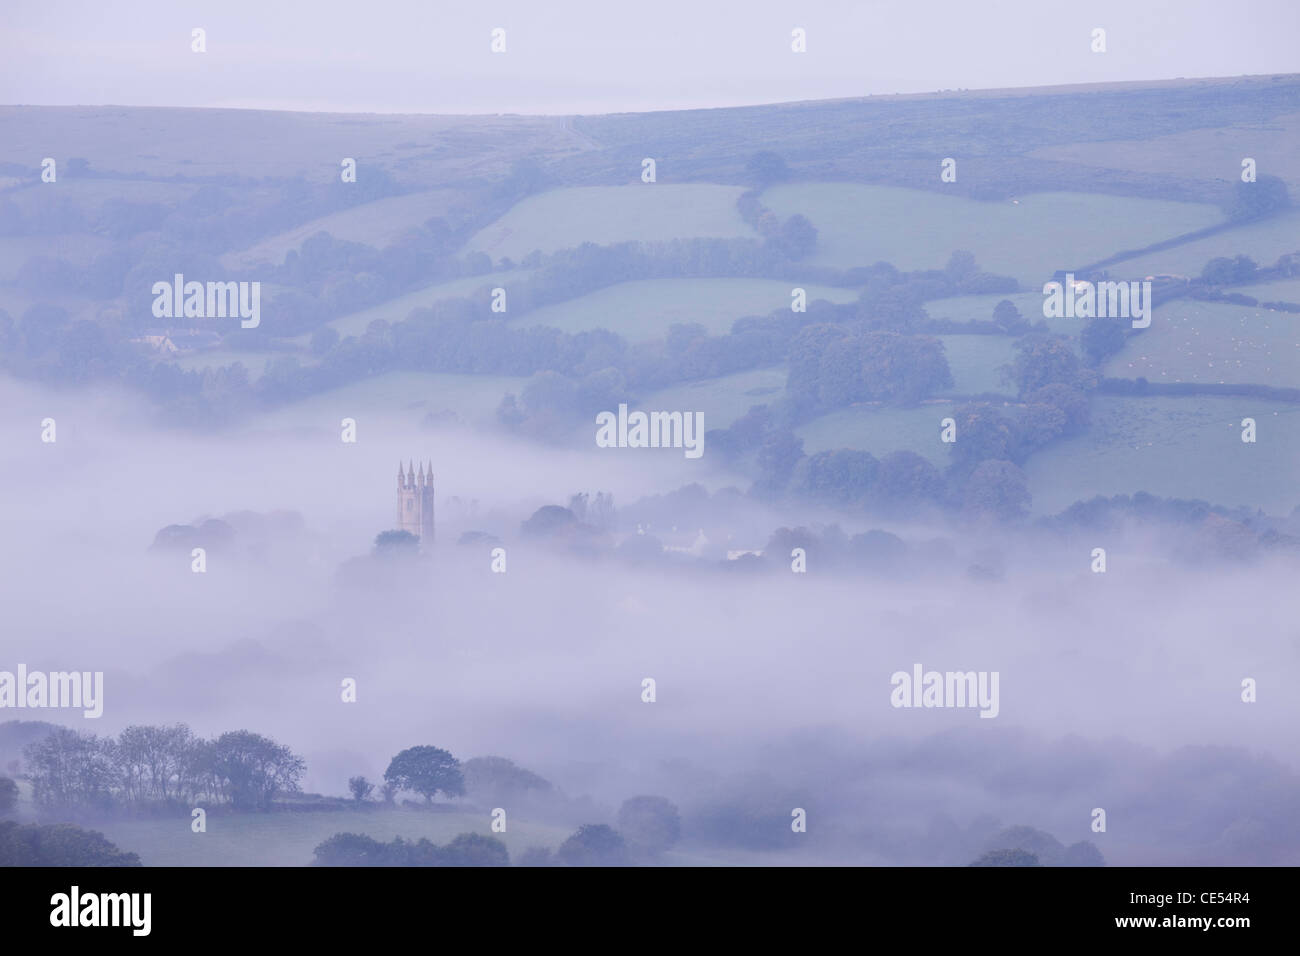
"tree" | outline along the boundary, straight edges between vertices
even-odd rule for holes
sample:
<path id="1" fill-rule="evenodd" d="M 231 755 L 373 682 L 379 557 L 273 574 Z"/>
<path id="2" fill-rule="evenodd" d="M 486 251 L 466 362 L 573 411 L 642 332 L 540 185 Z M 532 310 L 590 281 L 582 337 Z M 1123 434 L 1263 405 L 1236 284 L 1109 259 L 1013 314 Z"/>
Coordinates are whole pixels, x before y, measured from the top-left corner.
<path id="1" fill-rule="evenodd" d="M 342 832 L 333 835 L 317 846 L 313 852 L 314 857 L 313 865 L 339 867 L 383 866 L 390 865 L 388 846 L 367 835 Z"/>
<path id="2" fill-rule="evenodd" d="M 109 807 L 112 803 L 117 777 L 112 755 L 113 741 L 90 734 L 82 734 L 67 728 L 59 729 L 28 745 L 24 752 L 32 782 L 34 800 L 39 805 L 50 807 Z"/>
<path id="3" fill-rule="evenodd" d="M 1027 825 L 1015 825 L 1000 831 L 985 846 L 990 851 L 1018 851 L 1032 855 L 1042 866 L 1059 866 L 1064 862 L 1065 846 L 1052 835 Z"/>
<path id="4" fill-rule="evenodd" d="M 986 852 L 968 866 L 978 867 L 1040 866 L 1039 862 L 1036 856 L 1023 850 L 1015 849 L 1003 849 Z"/>
<path id="5" fill-rule="evenodd" d="M 859 296 L 858 314 L 862 321 L 873 328 L 898 332 L 909 332 L 929 318 L 918 292 L 904 284 L 895 284 L 874 293 L 869 285 Z"/>
<path id="6" fill-rule="evenodd" d="M 986 460 L 977 466 L 966 483 L 964 497 L 964 509 L 970 516 L 991 515 L 1003 521 L 1015 520 L 1027 514 L 1031 496 L 1026 475 L 1020 468 L 1010 461 Z"/>
<path id="7" fill-rule="evenodd" d="M 559 861 L 550 848 L 539 846 L 530 846 L 520 856 L 516 865 L 523 867 L 551 867 L 560 865 Z"/>
<path id="8" fill-rule="evenodd" d="M 568 866 L 622 866 L 628 864 L 628 855 L 626 841 L 615 829 L 603 824 L 584 824 L 560 845 L 557 856 Z"/>
<path id="9" fill-rule="evenodd" d="M 1018 386 L 1021 395 L 1056 382 L 1077 387 L 1081 380 L 1079 358 L 1064 336 L 1028 335 L 1019 340 L 1016 345 L 1016 354 L 1012 363 L 1004 368 L 1005 377 Z"/>
<path id="10" fill-rule="evenodd" d="M 128 799 L 164 802 L 182 797 L 195 739 L 187 725 L 179 724 L 170 727 L 137 725 L 128 727 L 119 735 L 114 755 Z"/>
<path id="11" fill-rule="evenodd" d="M 434 795 L 440 792 L 449 797 L 464 795 L 465 789 L 459 761 L 448 752 L 437 747 L 424 745 L 406 749 L 400 752 L 392 760 L 384 775 L 384 779 L 393 783 L 400 789 L 420 793 L 431 805 Z"/>
<path id="12" fill-rule="evenodd" d="M 875 480 L 880 462 L 869 452 L 850 449 L 838 449 L 818 452 L 810 457 L 799 460 L 794 473 L 794 483 L 797 491 L 815 499 L 843 506 L 862 503 Z"/>
<path id="13" fill-rule="evenodd" d="M 761 475 L 757 485 L 766 492 L 779 492 L 788 486 L 796 465 L 803 456 L 803 440 L 797 437 L 792 430 L 782 429 L 771 434 L 764 442 L 757 455 L 757 464 Z"/>
<path id="14" fill-rule="evenodd" d="M 1288 207 L 1289 201 L 1287 186 L 1283 180 L 1276 176 L 1265 174 L 1257 176 L 1257 182 L 1249 183 L 1240 181 L 1236 182 L 1234 196 L 1228 211 L 1230 219 L 1234 221 L 1245 221 L 1262 218 L 1272 215 Z"/>
<path id="15" fill-rule="evenodd" d="M 374 790 L 374 785 L 368 782 L 364 776 L 355 776 L 348 779 L 348 788 L 355 802 L 359 804 L 363 803 L 368 800 Z"/>
<path id="16" fill-rule="evenodd" d="M 1109 357 L 1122 349 L 1126 340 L 1126 334 L 1121 323 L 1112 318 L 1094 318 L 1085 325 L 1080 334 L 1080 346 L 1091 365 L 1099 366 Z"/>
<path id="17" fill-rule="evenodd" d="M 1220 286 L 1245 284 L 1254 280 L 1258 268 L 1253 259 L 1243 254 L 1232 258 L 1226 257 L 1216 257 L 1207 262 L 1201 273 L 1202 279 L 1206 284 Z"/>
<path id="18" fill-rule="evenodd" d="M 952 416 L 956 426 L 956 441 L 951 446 L 952 461 L 963 470 L 969 470 L 983 460 L 1009 458 L 1015 438 L 1011 424 L 996 407 L 983 403 L 962 405 L 954 409 Z"/>
<path id="19" fill-rule="evenodd" d="M 658 855 L 677 843 L 681 834 L 681 823 L 678 808 L 670 801 L 662 796 L 644 795 L 630 798 L 624 801 L 618 813 L 617 821 L 620 832 L 625 835 L 627 842 L 640 851 L 653 855 Z"/>
<path id="20" fill-rule="evenodd" d="M 897 569 L 907 555 L 907 545 L 902 539 L 892 533 L 876 529 L 852 536 L 849 543 L 849 550 L 854 560 L 863 565 L 881 571 Z"/>
<path id="21" fill-rule="evenodd" d="M 0 822 L 0 866 L 24 866 L 133 867 L 142 865 L 137 854 L 123 851 L 106 839 L 102 833 L 66 823 L 45 825 L 34 824 L 20 825 L 12 821 Z"/>
<path id="22" fill-rule="evenodd" d="M 1066 848 L 1062 865 L 1076 867 L 1100 867 L 1106 865 L 1104 858 L 1095 845 L 1088 841 L 1080 841 Z"/>
<path id="23" fill-rule="evenodd" d="M 0 814 L 6 814 L 11 812 L 16 808 L 18 800 L 18 788 L 16 783 L 8 777 L 0 777 Z"/>
<path id="24" fill-rule="evenodd" d="M 761 151 L 752 155 L 746 163 L 746 172 L 749 178 L 761 186 L 766 186 L 789 178 L 790 172 L 783 158 L 778 154 L 772 151 Z"/>
<path id="25" fill-rule="evenodd" d="M 442 849 L 442 861 L 440 865 L 454 867 L 484 867 L 509 865 L 509 855 L 505 844 L 497 838 L 475 833 L 461 833 Z"/>
<path id="26" fill-rule="evenodd" d="M 1061 411 L 1065 417 L 1065 435 L 1085 430 L 1090 420 L 1088 396 L 1081 390 L 1065 384 L 1055 383 L 1032 391 L 1025 396 L 1025 401 L 1030 404 L 1041 404 L 1053 406 Z"/>
<path id="27" fill-rule="evenodd" d="M 404 530 L 390 530 L 382 532 L 375 537 L 373 548 L 373 553 L 377 558 L 392 559 L 411 558 L 418 554 L 419 546 L 419 537 Z"/>
<path id="28" fill-rule="evenodd" d="M 44 303 L 37 303 L 25 310 L 19 321 L 19 328 L 25 343 L 26 353 L 29 357 L 37 357 L 52 349 L 72 320 L 68 312 L 63 307 Z M 38 280 L 40 288 L 65 288 L 70 284 L 62 279 L 48 280 L 43 278 Z"/>
<path id="29" fill-rule="evenodd" d="M 958 284 L 977 274 L 979 270 L 974 254 L 967 250 L 956 250 L 951 255 L 944 269 L 945 274 L 953 283 Z"/>
<path id="30" fill-rule="evenodd" d="M 931 462 L 914 452 L 901 450 L 885 455 L 881 460 L 873 497 L 879 503 L 893 505 L 938 499 L 943 491 L 943 479 L 938 470 Z"/>
<path id="31" fill-rule="evenodd" d="M 530 791 L 549 792 L 552 788 L 551 783 L 534 773 L 518 766 L 512 760 L 495 756 L 473 758 L 465 762 L 461 768 L 467 793 L 481 795 L 495 800 L 517 799 Z"/>
<path id="32" fill-rule="evenodd" d="M 521 526 L 521 533 L 530 537 L 551 537 L 563 530 L 571 529 L 578 524 L 578 519 L 570 509 L 556 505 L 546 505 L 538 509 Z"/>
<path id="33" fill-rule="evenodd" d="M 258 734 L 244 730 L 222 734 L 212 743 L 208 758 L 210 768 L 221 790 L 237 809 L 269 809 L 274 798 L 282 793 L 299 791 L 299 781 L 305 770 L 305 762 L 286 747 Z"/>
<path id="34" fill-rule="evenodd" d="M 1030 324 L 1022 315 L 1017 307 L 1011 300 L 1003 299 L 996 304 L 993 311 L 993 322 L 1010 334 L 1022 334 L 1028 331 Z"/>
<path id="35" fill-rule="evenodd" d="M 776 239 L 777 245 L 788 258 L 794 261 L 799 261 L 814 251 L 817 245 L 818 233 L 815 227 L 803 214 L 794 214 L 782 223 L 780 232 Z"/>

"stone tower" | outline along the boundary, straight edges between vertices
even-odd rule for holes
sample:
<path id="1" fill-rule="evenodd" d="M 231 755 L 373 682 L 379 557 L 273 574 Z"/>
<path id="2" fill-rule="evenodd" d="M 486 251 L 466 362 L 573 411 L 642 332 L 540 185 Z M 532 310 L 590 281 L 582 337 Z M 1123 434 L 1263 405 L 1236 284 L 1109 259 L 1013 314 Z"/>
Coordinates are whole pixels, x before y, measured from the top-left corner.
<path id="1" fill-rule="evenodd" d="M 398 515 L 397 528 L 419 537 L 422 549 L 431 547 L 434 541 L 434 482 L 431 466 L 427 469 L 423 463 L 417 473 L 409 461 L 405 474 L 399 462 L 397 481 L 398 495 L 397 499 Z"/>

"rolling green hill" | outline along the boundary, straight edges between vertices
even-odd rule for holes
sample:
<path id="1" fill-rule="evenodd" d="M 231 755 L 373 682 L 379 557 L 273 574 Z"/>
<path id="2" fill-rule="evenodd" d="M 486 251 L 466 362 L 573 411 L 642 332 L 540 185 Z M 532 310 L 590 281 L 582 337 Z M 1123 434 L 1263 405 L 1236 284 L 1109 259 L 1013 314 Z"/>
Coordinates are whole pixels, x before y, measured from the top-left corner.
<path id="1" fill-rule="evenodd" d="M 687 237 L 755 237 L 753 230 L 742 220 L 734 205 L 743 187 L 705 184 L 638 183 L 634 185 L 581 187 L 552 190 L 523 200 L 497 221 L 478 232 L 466 245 L 466 251 L 483 251 L 497 261 L 506 256 L 518 261 L 536 249 L 546 252 L 579 246 L 583 243 L 611 244 L 633 240 L 648 241 Z"/>
<path id="2" fill-rule="evenodd" d="M 620 283 L 568 301 L 523 313 L 512 321 L 518 326 L 549 325 L 571 333 L 604 327 L 634 342 L 662 338 L 675 323 L 701 323 L 712 336 L 727 333 L 736 319 L 789 308 L 792 288 L 799 283 L 770 279 L 716 278 L 708 279 L 678 278 L 642 280 Z M 856 290 L 804 284 L 809 302 L 819 299 L 845 304 L 856 300 Z"/>
<path id="3" fill-rule="evenodd" d="M 1300 386 L 1300 315 L 1181 298 L 1157 307 L 1150 328 L 1128 339 L 1124 349 L 1104 366 L 1105 375 L 1123 378 L 1146 377 L 1149 381 L 1163 383 L 1260 384 L 1284 387 Z"/>
<path id="4" fill-rule="evenodd" d="M 1079 193 L 1041 193 L 1000 201 L 983 201 L 897 187 L 815 182 L 775 187 L 763 193 L 763 202 L 781 217 L 803 212 L 819 230 L 818 250 L 809 258 L 809 263 L 846 268 L 886 261 L 903 270 L 942 268 L 953 251 L 962 249 L 972 251 L 984 271 L 1015 277 L 1027 289 L 1038 289 L 1055 271 L 1085 265 L 1125 248 L 1135 248 L 1220 222 L 1223 216 L 1216 206 Z"/>

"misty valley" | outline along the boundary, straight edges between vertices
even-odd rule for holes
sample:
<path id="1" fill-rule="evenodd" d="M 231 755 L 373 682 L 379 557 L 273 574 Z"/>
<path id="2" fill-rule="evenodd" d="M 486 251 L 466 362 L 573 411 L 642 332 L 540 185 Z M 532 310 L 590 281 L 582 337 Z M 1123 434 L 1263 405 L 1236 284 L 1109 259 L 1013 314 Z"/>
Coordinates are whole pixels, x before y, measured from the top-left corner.
<path id="1" fill-rule="evenodd" d="M 693 108 L 447 114 L 251 107 L 233 93 L 217 106 L 0 105 L 0 865 L 109 867 L 1292 866 L 1299 862 L 1300 603 L 1300 75 L 1128 81 L 1091 61 L 1089 84 L 845 97 Z M 536 69 L 530 33 L 509 25 L 479 52 Z M 232 41 L 214 25 L 176 54 L 220 64 Z M 61 887 L 64 918 L 106 906 L 86 879 Z M 809 29 L 801 52 L 778 30 L 780 56 L 816 56 L 829 31 Z"/>

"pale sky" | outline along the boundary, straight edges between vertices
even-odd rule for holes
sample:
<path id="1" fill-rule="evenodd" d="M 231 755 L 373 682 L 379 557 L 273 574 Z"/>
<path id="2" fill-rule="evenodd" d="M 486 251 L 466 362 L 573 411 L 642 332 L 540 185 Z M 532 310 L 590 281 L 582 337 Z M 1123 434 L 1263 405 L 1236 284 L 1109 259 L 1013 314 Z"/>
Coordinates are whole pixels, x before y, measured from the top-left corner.
<path id="1" fill-rule="evenodd" d="M 890 93 L 1299 72 L 1300 0 L 702 0 L 523 0 L 392 0 L 291 2 L 271 0 L 0 0 L 0 104 L 182 106 L 374 112 L 485 113 L 589 113 L 736 105 Z M 791 30 L 807 30 L 807 53 L 791 53 Z M 190 50 L 193 27 L 206 29 L 207 53 Z M 507 53 L 491 53 L 491 31 L 505 28 Z M 1091 52 L 1091 32 L 1106 29 L 1107 53 Z"/>

